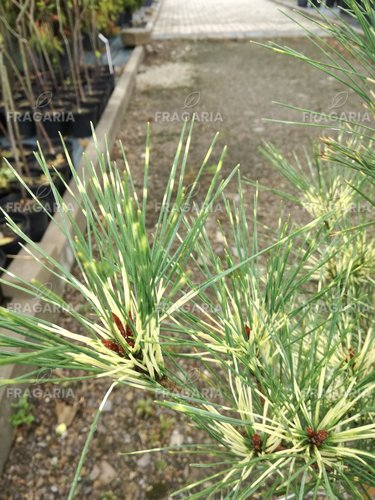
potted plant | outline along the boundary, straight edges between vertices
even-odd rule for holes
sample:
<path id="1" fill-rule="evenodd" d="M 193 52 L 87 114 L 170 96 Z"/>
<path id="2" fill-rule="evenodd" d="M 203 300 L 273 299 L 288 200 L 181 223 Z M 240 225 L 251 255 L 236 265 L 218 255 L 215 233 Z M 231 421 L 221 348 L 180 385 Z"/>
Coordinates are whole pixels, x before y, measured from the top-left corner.
<path id="1" fill-rule="evenodd" d="M 23 239 L 12 230 L 6 222 L 4 215 L 0 215 L 0 247 L 1 253 L 7 256 L 12 256 L 17 254 L 21 248 L 20 244 L 24 241 Z M 26 215 L 21 213 L 11 213 L 10 215 L 14 223 L 27 235 L 29 235 L 30 228 L 28 219 Z"/>
<path id="2" fill-rule="evenodd" d="M 17 220 L 27 221 L 28 230 L 32 238 L 36 241 L 40 240 L 49 222 L 48 216 L 45 212 L 40 210 L 38 203 L 31 199 L 23 183 L 18 181 L 24 179 L 30 190 L 38 192 L 43 185 L 45 189 L 51 189 L 44 178 L 44 176 L 37 176 L 33 177 L 30 171 L 19 133 L 17 120 L 14 120 L 14 114 L 11 113 L 14 107 L 7 71 L 3 58 L 3 53 L 0 49 L 0 74 L 5 108 L 8 119 L 8 124 L 9 139 L 14 160 L 15 166 L 13 173 L 13 178 L 7 171 L 7 166 L 2 165 L 2 171 L 3 187 L 10 192 L 5 198 L 4 202 L 8 213 Z M 8 246 L 6 251 L 10 253 Z M 10 194 L 12 197 L 11 201 L 9 198 Z M 14 249 L 13 242 L 11 248 Z M 4 160 L 6 164 L 8 160 Z"/>

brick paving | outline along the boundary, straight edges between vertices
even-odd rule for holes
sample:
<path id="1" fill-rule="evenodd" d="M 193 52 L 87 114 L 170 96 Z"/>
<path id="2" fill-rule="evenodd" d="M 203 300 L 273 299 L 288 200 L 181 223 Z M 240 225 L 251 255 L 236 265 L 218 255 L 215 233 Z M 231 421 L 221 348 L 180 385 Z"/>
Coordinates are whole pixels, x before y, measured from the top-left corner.
<path id="1" fill-rule="evenodd" d="M 291 20 L 286 17 L 281 11 L 286 11 L 290 14 L 290 10 L 282 7 L 271 0 L 163 0 L 163 4 L 153 32 L 153 39 L 190 38 L 237 38 L 274 36 L 294 36 L 303 35 L 303 31 Z"/>

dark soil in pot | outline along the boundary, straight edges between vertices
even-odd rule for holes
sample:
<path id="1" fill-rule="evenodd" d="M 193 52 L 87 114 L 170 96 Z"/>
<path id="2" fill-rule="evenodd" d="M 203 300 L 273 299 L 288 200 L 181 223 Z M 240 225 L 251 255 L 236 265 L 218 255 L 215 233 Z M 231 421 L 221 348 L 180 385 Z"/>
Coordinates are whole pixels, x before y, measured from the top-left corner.
<path id="1" fill-rule="evenodd" d="M 58 92 L 57 96 L 56 96 L 58 100 L 69 103 L 71 105 L 76 105 L 77 99 L 76 93 L 74 91 L 70 91 L 66 89 L 63 89 Z"/>
<path id="2" fill-rule="evenodd" d="M 86 96 L 84 100 L 81 101 L 80 106 L 78 109 L 79 113 L 80 112 L 87 110 L 94 110 L 96 113 L 96 119 L 98 118 L 98 114 L 101 103 L 102 96 L 96 97 Z M 74 114 L 77 112 L 77 108 L 75 99 L 71 101 L 72 110 L 72 114 L 73 116 L 71 120 L 72 121 L 74 121 Z"/>
<path id="3" fill-rule="evenodd" d="M 14 156 L 13 156 L 11 151 L 8 151 L 9 154 L 7 154 L 3 157 L 10 163 L 10 165 L 14 167 L 16 164 Z M 32 161 L 34 157 L 33 153 L 26 150 L 24 150 L 24 156 L 27 162 Z M 7 165 L 4 160 L 1 163 L 1 167 L 6 167 Z M 22 159 L 21 156 L 19 154 L 19 160 L 21 163 Z"/>
<path id="4" fill-rule="evenodd" d="M 51 142 L 54 149 L 54 154 L 63 153 L 64 155 L 64 149 L 61 141 L 59 137 L 58 139 L 53 139 Z M 73 150 L 73 144 L 71 140 L 65 138 L 64 142 L 70 156 Z M 42 150 L 47 158 L 49 154 L 48 147 L 47 143 L 44 141 L 39 141 L 39 142 L 41 146 Z"/>
<path id="5" fill-rule="evenodd" d="M 70 79 L 68 79 L 63 82 L 61 89 L 59 89 L 59 95 L 61 94 L 70 93 L 76 95 L 76 88 L 75 86 Z"/>
<path id="6" fill-rule="evenodd" d="M 23 180 L 36 198 L 45 205 L 48 211 L 52 214 L 55 202 L 50 182 L 48 177 L 44 175 L 38 162 L 35 159 L 28 162 L 28 167 L 23 169 Z M 7 211 L 19 211 L 21 202 L 23 197 L 28 199 L 33 197 L 27 190 L 23 189 L 21 183 L 16 179 L 12 179 L 9 183 L 6 189 L 0 190 L 0 206 Z M 54 185 L 61 195 L 66 189 L 64 182 L 69 182 L 71 175 L 70 167 L 65 159 L 65 156 L 61 154 L 54 156 L 54 161 L 58 175 L 51 165 L 47 165 L 50 167 L 50 173 Z"/>
<path id="7" fill-rule="evenodd" d="M 32 240 L 38 242 L 42 237 L 47 227 L 49 222 L 49 218 L 47 213 L 43 209 L 35 200 L 31 199 L 21 199 L 13 212 L 9 212 L 13 219 L 13 215 L 19 215 L 27 217 L 28 223 L 28 234 Z"/>
<path id="8" fill-rule="evenodd" d="M 43 176 L 37 175 L 37 173 L 32 177 L 25 177 L 24 179 L 31 192 L 45 207 L 50 213 L 53 213 L 55 205 L 55 200 L 52 189 L 47 179 Z M 20 194 L 18 200 L 11 205 L 13 207 L 12 211 L 23 213 L 24 200 L 22 199 L 21 188 L 20 184 L 14 183 L 14 191 L 18 190 Z M 62 192 L 64 186 L 59 184 L 59 179 L 55 179 L 55 184 L 58 190 Z M 24 195 L 27 201 L 33 198 L 27 191 Z M 42 210 L 39 206 L 38 210 Z"/>
<path id="9" fill-rule="evenodd" d="M 21 111 L 31 111 L 32 107 L 32 105 L 22 90 L 21 92 L 17 92 L 15 96 L 14 97 L 14 103 L 16 110 Z"/>
<path id="10" fill-rule="evenodd" d="M 19 252 L 20 248 L 20 244 L 22 241 L 20 237 L 14 233 L 12 229 L 7 226 L 5 221 L 5 217 L 1 215 L 0 218 L 0 249 L 7 255 L 15 255 Z M 10 216 L 15 223 L 22 229 L 25 234 L 29 234 L 29 220 L 27 216 L 23 214 L 17 213 L 11 213 Z"/>
<path id="11" fill-rule="evenodd" d="M 52 160 L 59 154 L 65 155 L 63 146 L 60 138 L 55 138 L 50 140 L 53 148 L 53 153 L 49 151 L 49 145 L 44 139 L 38 140 L 42 151 L 47 162 Z M 33 152 L 38 152 L 39 150 L 37 145 L 32 145 L 28 144 L 24 146 L 24 150 L 30 160 L 30 161 L 35 158 Z M 68 139 L 64 139 L 65 146 L 67 149 L 69 155 L 71 156 L 73 151 L 73 145 L 72 141 Z"/>
<path id="12" fill-rule="evenodd" d="M 51 174 L 55 179 L 55 184 L 58 189 L 60 193 L 64 186 L 62 181 L 56 174 L 56 170 L 64 181 L 68 182 L 72 175 L 71 170 L 67 162 L 63 156 L 59 153 L 54 159 L 50 160 L 46 158 L 47 164 L 49 168 Z M 32 177 L 37 177 L 43 175 L 43 172 L 39 164 L 36 160 L 33 162 L 28 164 L 28 169 Z"/>
<path id="13" fill-rule="evenodd" d="M 43 86 L 39 83 L 34 86 L 33 90 L 33 94 L 35 97 L 35 106 L 37 107 L 40 105 L 44 106 L 52 99 L 54 94 L 58 88 L 59 84 L 51 81 L 49 83 L 45 83 Z"/>

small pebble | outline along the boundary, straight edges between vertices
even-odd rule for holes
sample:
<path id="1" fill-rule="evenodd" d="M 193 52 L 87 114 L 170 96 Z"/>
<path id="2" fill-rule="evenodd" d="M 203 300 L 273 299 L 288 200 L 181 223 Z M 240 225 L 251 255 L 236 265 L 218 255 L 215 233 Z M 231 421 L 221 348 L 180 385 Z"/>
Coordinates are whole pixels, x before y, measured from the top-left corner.
<path id="1" fill-rule="evenodd" d="M 103 412 L 111 412 L 112 410 L 113 405 L 111 400 L 108 399 L 105 403 L 103 408 Z"/>
<path id="2" fill-rule="evenodd" d="M 149 453 L 146 453 L 148 454 L 144 454 L 138 461 L 137 459 L 137 465 L 142 468 L 145 467 L 147 467 L 151 462 L 151 457 Z"/>
<path id="3" fill-rule="evenodd" d="M 174 429 L 171 436 L 170 441 L 170 446 L 179 446 L 183 444 L 184 440 L 184 436 L 176 429 Z"/>

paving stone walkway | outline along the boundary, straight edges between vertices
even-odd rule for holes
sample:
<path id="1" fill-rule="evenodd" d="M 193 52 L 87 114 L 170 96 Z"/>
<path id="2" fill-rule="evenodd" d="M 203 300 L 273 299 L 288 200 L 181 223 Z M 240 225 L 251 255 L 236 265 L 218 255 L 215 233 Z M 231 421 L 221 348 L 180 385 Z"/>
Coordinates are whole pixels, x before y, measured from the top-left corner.
<path id="1" fill-rule="evenodd" d="M 163 0 L 162 8 L 154 29 L 153 35 L 154 39 L 193 38 L 201 39 L 208 38 L 217 38 L 221 39 L 230 38 L 293 36 L 303 35 L 303 30 L 281 12 L 286 11 L 290 14 L 291 10 L 277 4 L 271 0 Z"/>

